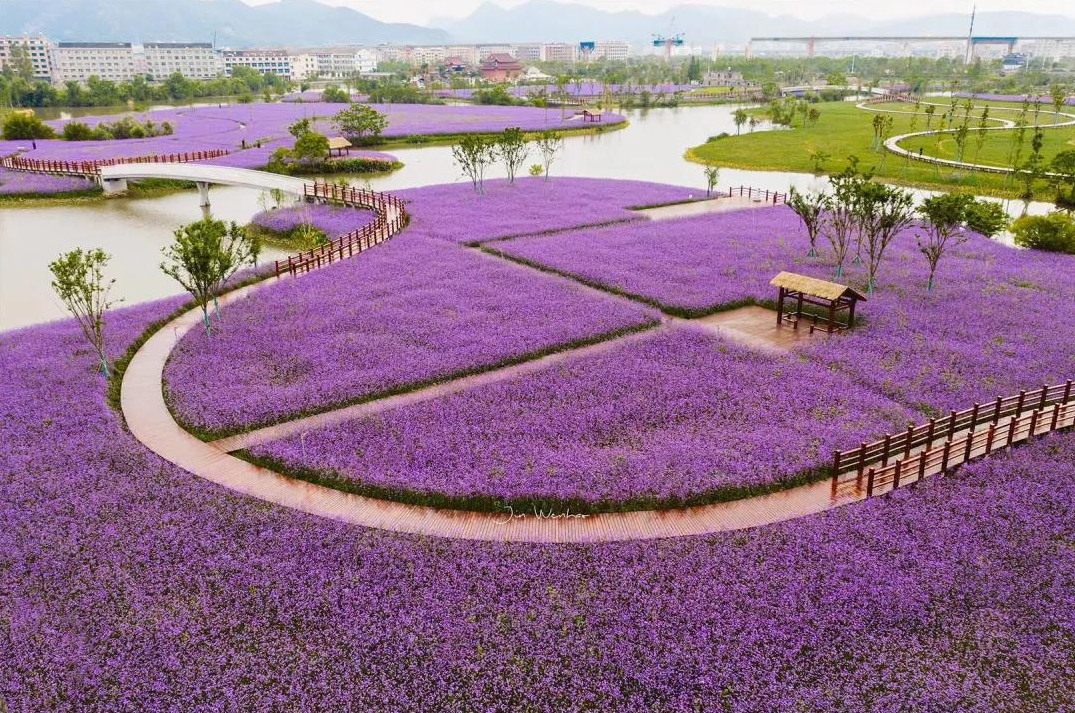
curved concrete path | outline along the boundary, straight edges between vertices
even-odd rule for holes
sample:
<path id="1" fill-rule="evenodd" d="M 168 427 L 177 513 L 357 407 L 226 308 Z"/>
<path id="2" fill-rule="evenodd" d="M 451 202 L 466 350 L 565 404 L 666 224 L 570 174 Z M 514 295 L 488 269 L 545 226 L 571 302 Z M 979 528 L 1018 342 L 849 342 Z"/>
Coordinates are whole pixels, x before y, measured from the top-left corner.
<path id="1" fill-rule="evenodd" d="M 163 369 L 178 337 L 201 325 L 200 311 L 195 307 L 155 332 L 135 355 L 124 374 L 121 391 L 121 407 L 131 433 L 148 448 L 170 462 L 198 476 L 237 492 L 308 513 L 362 526 L 404 533 L 475 540 L 545 542 L 598 542 L 696 535 L 753 527 L 809 515 L 865 498 L 864 494 L 849 494 L 833 499 L 829 480 L 757 497 L 699 507 L 664 511 L 647 511 L 580 516 L 573 513 L 482 513 L 408 505 L 350 494 L 281 475 L 233 456 L 218 446 L 202 441 L 182 429 L 174 420 L 165 402 L 162 387 Z M 225 294 L 220 300 L 224 305 L 241 299 L 274 279 Z"/>
<path id="2" fill-rule="evenodd" d="M 891 137 L 884 142 L 884 146 L 887 151 L 906 158 L 931 164 L 984 172 L 1003 174 L 1018 173 L 1022 170 L 986 164 L 979 164 L 919 154 L 898 145 L 903 140 L 916 137 L 952 133 L 958 129 L 948 128 L 911 132 Z M 878 108 L 889 102 L 873 104 L 867 101 L 856 104 L 856 108 L 877 113 L 889 113 L 906 115 L 912 112 Z M 1064 112 L 1048 112 L 1060 116 L 1067 117 L 1067 121 L 1050 124 L 1039 124 L 1036 128 L 1044 130 L 1075 125 L 1075 114 Z M 991 116 L 988 120 L 999 122 L 1001 126 L 984 127 L 983 131 L 1004 131 L 1016 128 L 1016 121 Z M 921 105 L 937 106 L 947 108 L 952 105 L 944 103 L 920 101 Z M 991 107 L 991 111 L 1022 111 L 1013 107 Z M 1049 176 L 1056 175 L 1046 171 L 1043 175 Z M 912 103 L 910 102 L 890 102 L 894 103 Z M 976 126 L 973 131 L 979 130 Z"/>

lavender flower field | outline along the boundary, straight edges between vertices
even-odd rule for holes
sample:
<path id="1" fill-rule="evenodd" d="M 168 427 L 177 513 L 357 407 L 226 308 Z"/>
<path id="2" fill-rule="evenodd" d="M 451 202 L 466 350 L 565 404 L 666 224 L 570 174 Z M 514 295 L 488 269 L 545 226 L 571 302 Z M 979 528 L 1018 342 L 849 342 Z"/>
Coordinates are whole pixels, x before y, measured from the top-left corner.
<path id="1" fill-rule="evenodd" d="M 1057 434 L 890 496 L 783 524 L 725 535 L 603 545 L 539 546 L 428 539 L 368 531 L 238 497 L 147 454 L 121 425 L 73 322 L 63 322 L 4 334 L 0 340 L 0 428 L 4 467 L 0 473 L 0 696 L 12 713 L 195 710 L 345 710 L 359 700 L 369 710 L 603 711 L 716 709 L 744 713 L 778 710 L 833 711 L 947 710 L 974 713 L 1052 713 L 1066 709 L 1075 696 L 1075 556 L 1070 545 L 1075 527 L 1075 434 Z M 111 315 L 108 348 L 117 357 L 148 323 L 175 308 L 172 300 Z"/>
<path id="2" fill-rule="evenodd" d="M 470 250 L 405 234 L 359 260 L 345 261 L 298 281 L 283 283 L 225 310 L 222 333 L 209 337 L 191 332 L 181 340 L 165 371 L 172 406 L 181 421 L 202 431 L 222 433 L 361 400 L 410 385 L 429 382 L 654 324 L 658 316 L 653 311 L 592 293 L 563 280 L 498 261 Z"/>
<path id="3" fill-rule="evenodd" d="M 96 189 L 96 184 L 91 180 L 74 177 L 39 174 L 10 170 L 0 166 L 0 195 L 41 194 L 53 194 L 83 191 L 90 191 Z"/>
<path id="4" fill-rule="evenodd" d="M 474 243 L 513 236 L 562 230 L 579 226 L 644 219 L 629 208 L 684 202 L 702 197 L 697 189 L 645 182 L 571 177 L 558 177 L 549 181 L 525 176 L 512 184 L 502 179 L 485 181 L 483 195 L 476 197 L 470 184 L 456 183 L 401 190 L 396 193 L 411 203 L 414 215 L 411 229 L 425 236 L 460 243 Z"/>
<path id="5" fill-rule="evenodd" d="M 700 495 L 717 491 L 735 494 L 788 481 L 822 465 L 834 448 L 901 429 L 917 415 L 815 364 L 799 365 L 790 357 L 766 357 L 692 328 L 676 328 L 541 372 L 304 435 L 254 448 L 253 454 L 298 469 L 312 469 L 385 490 L 432 493 L 460 501 L 492 498 L 495 503 L 514 502 L 524 512 L 530 502 L 605 508 L 623 502 L 650 507 L 696 502 Z"/>
<path id="6" fill-rule="evenodd" d="M 260 212 L 251 219 L 251 223 L 273 232 L 283 234 L 288 232 L 301 225 L 311 225 L 325 233 L 330 239 L 343 235 L 361 227 L 374 219 L 374 213 L 370 210 L 321 204 L 310 205 L 304 204 L 298 206 L 273 209 Z"/>
<path id="7" fill-rule="evenodd" d="M 922 412 L 937 414 L 1051 382 L 1063 381 L 1075 372 L 1075 342 L 1070 331 L 1054 325 L 1075 323 L 1075 260 L 1069 256 L 1014 250 L 974 234 L 940 265 L 937 290 L 926 291 L 928 265 L 916 247 L 913 228 L 898 236 L 891 246 L 874 293 L 859 313 L 865 324 L 842 338 L 808 346 L 804 354 Z M 776 292 L 767 282 L 784 268 L 824 279 L 832 278 L 832 263 L 821 239 L 821 258 L 808 259 L 808 240 L 798 220 L 788 207 L 776 207 L 651 223 L 641 222 L 489 243 L 490 248 L 684 314 L 704 314 L 742 303 L 773 301 Z M 844 280 L 864 290 L 865 267 L 850 263 Z"/>

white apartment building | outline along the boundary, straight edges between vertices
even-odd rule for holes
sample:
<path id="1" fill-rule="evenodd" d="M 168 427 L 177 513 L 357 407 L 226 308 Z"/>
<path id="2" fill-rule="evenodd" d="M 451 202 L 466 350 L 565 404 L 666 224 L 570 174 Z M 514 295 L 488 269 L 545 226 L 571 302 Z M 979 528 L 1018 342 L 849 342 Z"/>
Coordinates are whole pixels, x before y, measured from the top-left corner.
<path id="1" fill-rule="evenodd" d="M 630 44 L 625 41 L 612 40 L 608 41 L 596 41 L 593 52 L 591 54 L 591 59 L 622 60 L 626 60 L 630 55 Z"/>
<path id="2" fill-rule="evenodd" d="M 1018 51 L 1024 52 L 1037 59 L 1045 58 L 1053 61 L 1057 61 L 1067 57 L 1075 57 L 1075 39 L 1043 39 L 1019 43 Z"/>
<path id="3" fill-rule="evenodd" d="M 446 48 L 447 52 L 446 57 L 452 57 L 460 59 L 466 64 L 475 65 L 479 63 L 477 49 L 474 45 L 455 45 Z"/>
<path id="4" fill-rule="evenodd" d="M 0 40 L 0 70 L 4 69 L 12 60 L 12 47 L 21 47 L 30 60 L 33 70 L 34 79 L 50 80 L 52 74 L 49 41 L 43 36 L 2 36 Z"/>
<path id="5" fill-rule="evenodd" d="M 150 43 L 143 43 L 143 53 L 146 73 L 154 80 L 160 81 L 177 72 L 190 79 L 204 80 L 214 78 L 223 72 L 223 63 L 211 44 L 206 42 L 170 42 Z"/>
<path id="6" fill-rule="evenodd" d="M 290 73 L 289 78 L 294 81 L 301 81 L 318 75 L 318 62 L 317 57 L 312 54 L 302 51 L 289 54 L 290 66 Z"/>
<path id="7" fill-rule="evenodd" d="M 579 56 L 579 45 L 572 43 L 546 43 L 541 46 L 541 55 L 539 59 L 542 61 L 557 62 L 574 62 L 578 60 Z"/>
<path id="8" fill-rule="evenodd" d="M 440 46 L 416 46 L 412 48 L 411 57 L 411 62 L 417 65 L 427 64 L 434 65 L 441 64 L 449 55 L 446 47 Z"/>
<path id="9" fill-rule="evenodd" d="M 292 76 L 291 59 L 287 51 L 283 50 L 252 49 L 250 50 L 224 50 L 222 54 L 225 75 L 232 76 L 233 67 L 240 66 L 248 67 L 262 74 L 272 74 L 284 77 Z"/>
<path id="10" fill-rule="evenodd" d="M 51 59 L 53 80 L 57 82 L 76 81 L 82 82 L 93 76 L 112 81 L 123 81 L 130 80 L 139 73 L 131 43 L 127 42 L 59 42 L 52 50 Z"/>
<path id="11" fill-rule="evenodd" d="M 379 61 L 394 62 L 410 62 L 413 48 L 409 46 L 395 45 L 379 45 L 376 50 Z"/>
<path id="12" fill-rule="evenodd" d="M 539 43 L 523 43 L 511 45 L 510 54 L 520 61 L 525 62 L 540 61 L 542 54 L 542 45 Z"/>

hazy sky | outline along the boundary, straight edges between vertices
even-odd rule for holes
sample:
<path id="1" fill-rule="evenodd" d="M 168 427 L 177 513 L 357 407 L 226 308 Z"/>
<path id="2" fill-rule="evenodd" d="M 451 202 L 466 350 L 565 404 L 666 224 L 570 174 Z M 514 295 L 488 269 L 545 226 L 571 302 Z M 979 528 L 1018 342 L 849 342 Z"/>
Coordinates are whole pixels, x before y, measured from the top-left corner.
<path id="1" fill-rule="evenodd" d="M 770 0 L 760 3 L 755 0 L 572 0 L 577 3 L 608 10 L 634 10 L 655 14 L 675 5 L 684 3 L 762 9 L 770 14 L 788 14 L 807 19 L 812 19 L 835 13 L 866 14 L 876 18 L 904 17 L 945 12 L 969 13 L 974 0 L 901 0 L 897 2 L 864 2 L 860 0 Z M 427 24 L 432 17 L 462 17 L 474 10 L 483 0 L 318 0 L 326 4 L 350 6 L 379 20 Z M 1015 10 L 1072 15 L 1071 0 L 985 0 L 977 2 L 979 10 Z M 509 6 L 519 4 L 524 0 L 494 0 L 498 5 Z M 249 4 L 262 4 L 274 0 L 243 0 Z"/>

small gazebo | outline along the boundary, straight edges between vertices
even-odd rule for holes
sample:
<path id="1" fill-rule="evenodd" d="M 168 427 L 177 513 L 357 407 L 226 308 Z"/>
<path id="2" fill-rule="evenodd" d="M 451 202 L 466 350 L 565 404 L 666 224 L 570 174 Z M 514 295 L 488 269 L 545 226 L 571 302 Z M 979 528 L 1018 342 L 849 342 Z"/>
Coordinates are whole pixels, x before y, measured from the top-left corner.
<path id="1" fill-rule="evenodd" d="M 344 136 L 328 137 L 329 149 L 329 156 L 333 155 L 334 150 L 337 156 L 341 156 L 345 153 L 349 154 L 350 149 L 353 145 Z"/>
<path id="2" fill-rule="evenodd" d="M 810 332 L 819 329 L 829 333 L 845 331 L 853 326 L 856 302 L 860 300 L 865 301 L 866 297 L 851 287 L 799 274 L 783 271 L 773 278 L 770 284 L 779 288 L 777 315 L 777 324 L 788 323 L 797 329 L 801 318 L 811 319 Z M 804 312 L 803 307 L 808 304 L 823 308 L 822 314 Z M 785 302 L 794 299 L 792 308 L 785 312 Z M 845 321 L 839 321 L 838 316 L 846 314 Z"/>

